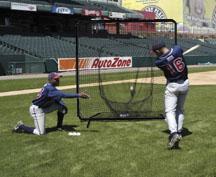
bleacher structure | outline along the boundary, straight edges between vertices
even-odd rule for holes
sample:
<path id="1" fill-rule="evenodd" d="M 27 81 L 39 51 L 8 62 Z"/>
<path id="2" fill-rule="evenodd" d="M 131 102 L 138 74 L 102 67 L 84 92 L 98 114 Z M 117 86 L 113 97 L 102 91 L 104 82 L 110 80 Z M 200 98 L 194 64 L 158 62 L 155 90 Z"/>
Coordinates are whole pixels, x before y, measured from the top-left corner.
<path id="1" fill-rule="evenodd" d="M 190 55 L 197 56 L 215 56 L 216 52 L 215 51 L 216 47 L 213 43 L 213 45 L 206 42 L 201 41 L 197 39 L 180 38 L 178 38 L 178 44 L 181 45 L 184 50 L 188 50 L 187 49 L 198 44 L 202 47 L 199 48 L 199 50 L 195 50 L 190 53 Z"/>
<path id="2" fill-rule="evenodd" d="M 35 33 L 35 36 L 16 35 L 10 34 L 6 34 L 4 35 L 0 35 L 0 39 L 1 55 L 16 54 L 22 54 L 23 50 L 27 51 L 33 55 L 42 57 L 47 58 L 54 57 L 52 58 L 69 57 L 75 57 L 75 37 L 64 37 L 66 36 L 59 37 L 42 35 L 38 36 Z M 141 47 L 147 46 L 147 42 L 143 39 L 137 37 L 123 38 L 119 38 L 113 37 L 112 40 L 100 37 L 99 38 L 89 37 L 84 36 L 80 38 L 80 48 L 82 49 L 82 53 L 80 55 L 84 57 L 88 57 L 95 53 L 95 50 L 99 49 L 101 45 L 109 43 L 109 42 L 115 45 L 123 44 L 119 46 L 124 46 L 123 50 L 121 47 L 114 49 L 114 53 L 118 54 L 119 51 L 127 52 L 127 46 L 130 46 L 130 44 L 136 44 L 136 46 L 143 46 Z M 200 55 L 204 56 L 215 55 L 215 46 L 211 44 L 202 42 L 198 40 L 184 39 L 178 39 L 178 44 L 182 46 L 185 50 L 197 44 L 201 44 L 201 49 L 193 51 L 190 55 L 196 55 L 200 56 Z M 138 57 L 143 50 L 139 49 L 134 50 L 134 51 Z M 166 42 L 170 40 L 164 38 L 160 39 Z"/>
<path id="3" fill-rule="evenodd" d="M 216 45 L 216 39 L 206 39 L 205 41 L 207 44 Z"/>

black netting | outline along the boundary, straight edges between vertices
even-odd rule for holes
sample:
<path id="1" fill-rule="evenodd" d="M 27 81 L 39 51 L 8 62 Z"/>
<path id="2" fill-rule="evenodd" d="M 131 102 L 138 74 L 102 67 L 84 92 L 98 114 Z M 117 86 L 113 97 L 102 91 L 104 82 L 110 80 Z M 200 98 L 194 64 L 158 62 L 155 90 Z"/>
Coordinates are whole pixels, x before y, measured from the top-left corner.
<path id="1" fill-rule="evenodd" d="M 89 64 L 87 68 L 83 67 L 79 69 L 79 80 L 78 82 L 80 91 L 85 91 L 91 95 L 91 100 L 79 100 L 78 109 L 80 118 L 85 119 L 93 118 L 96 119 L 132 119 L 143 119 L 160 117 L 163 112 L 163 101 L 164 83 L 163 85 L 156 83 L 154 78 L 162 74 L 158 69 L 154 67 L 154 62 L 155 58 L 150 51 L 153 43 L 163 40 L 167 45 L 169 47 L 175 43 L 174 22 L 130 22 L 130 28 L 127 26 L 128 22 L 112 22 L 112 30 L 107 30 L 101 34 L 101 32 L 95 31 L 89 36 L 79 36 L 79 46 L 85 46 L 94 51 L 90 53 L 85 53 L 81 50 L 79 50 L 79 60 L 86 60 L 90 62 L 92 58 L 97 60 L 93 65 Z M 105 22 L 94 22 L 91 26 L 106 26 Z M 129 67 L 125 61 L 132 60 L 132 63 Z M 113 62 L 117 63 L 112 67 Z M 117 29 L 113 27 L 118 26 Z M 143 26 L 147 27 L 141 29 Z"/>

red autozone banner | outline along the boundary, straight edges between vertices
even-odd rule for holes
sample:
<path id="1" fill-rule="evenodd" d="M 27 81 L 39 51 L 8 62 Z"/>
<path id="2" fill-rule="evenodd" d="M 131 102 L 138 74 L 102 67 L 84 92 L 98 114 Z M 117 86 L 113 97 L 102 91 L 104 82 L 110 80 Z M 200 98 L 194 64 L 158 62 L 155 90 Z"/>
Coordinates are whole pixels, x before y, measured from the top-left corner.
<path id="1" fill-rule="evenodd" d="M 103 57 L 97 58 L 91 57 L 89 58 L 80 58 L 79 61 L 79 69 L 106 69 L 123 68 L 128 68 L 132 67 L 132 57 Z M 76 68 L 76 59 L 74 58 L 59 58 L 58 61 L 58 70 L 61 71 L 75 70 Z"/>

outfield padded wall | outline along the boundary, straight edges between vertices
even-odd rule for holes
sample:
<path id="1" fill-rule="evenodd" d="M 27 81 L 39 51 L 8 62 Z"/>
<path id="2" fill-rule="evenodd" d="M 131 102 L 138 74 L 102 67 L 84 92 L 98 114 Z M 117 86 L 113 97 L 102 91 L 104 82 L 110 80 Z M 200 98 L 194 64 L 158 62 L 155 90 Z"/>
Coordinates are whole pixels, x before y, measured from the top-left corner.
<path id="1" fill-rule="evenodd" d="M 201 64 L 205 64 L 209 63 L 216 64 L 216 55 L 214 56 L 185 56 L 186 61 L 188 65 L 194 65 Z"/>
<path id="2" fill-rule="evenodd" d="M 32 73 L 44 73 L 45 71 L 45 66 L 43 61 L 37 61 L 39 60 L 31 56 L 25 55 L 0 55 L 0 66 L 1 72 L 0 70 L 0 75 L 9 75 L 13 74 Z"/>
<path id="3" fill-rule="evenodd" d="M 14 69 L 13 71 L 13 66 L 9 66 L 11 65 L 10 63 L 15 61 L 18 62 L 24 62 L 25 60 L 25 56 L 23 55 L 0 55 L 0 66 L 1 68 L 0 75 L 5 75 L 12 74 L 12 73 L 16 71 Z"/>

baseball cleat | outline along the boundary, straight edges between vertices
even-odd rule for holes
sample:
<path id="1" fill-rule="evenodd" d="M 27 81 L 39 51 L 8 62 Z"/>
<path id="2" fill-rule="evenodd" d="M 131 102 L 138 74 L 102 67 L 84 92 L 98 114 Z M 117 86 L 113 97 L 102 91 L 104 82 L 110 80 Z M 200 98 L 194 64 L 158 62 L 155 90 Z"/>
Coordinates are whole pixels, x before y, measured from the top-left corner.
<path id="1" fill-rule="evenodd" d="M 172 133 L 169 137 L 168 149 L 174 149 L 175 147 L 175 149 L 179 148 L 179 142 L 181 139 L 181 137 L 176 133 Z"/>
<path id="2" fill-rule="evenodd" d="M 182 134 L 180 134 L 178 133 L 179 138 L 181 141 L 182 137 Z"/>
<path id="3" fill-rule="evenodd" d="M 56 130 L 62 132 L 60 131 L 65 132 L 68 130 L 62 127 L 57 127 Z"/>
<path id="4" fill-rule="evenodd" d="M 178 133 L 180 140 L 181 140 L 183 136 L 182 133 L 183 135 L 182 131 L 178 131 Z"/>
<path id="5" fill-rule="evenodd" d="M 57 127 L 57 130 L 59 131 L 63 131 L 65 130 L 61 127 Z"/>
<path id="6" fill-rule="evenodd" d="M 24 123 L 22 121 L 18 121 L 16 125 L 12 130 L 12 132 L 17 132 L 18 133 L 23 131 L 20 129 L 21 124 L 22 125 L 24 125 Z"/>

